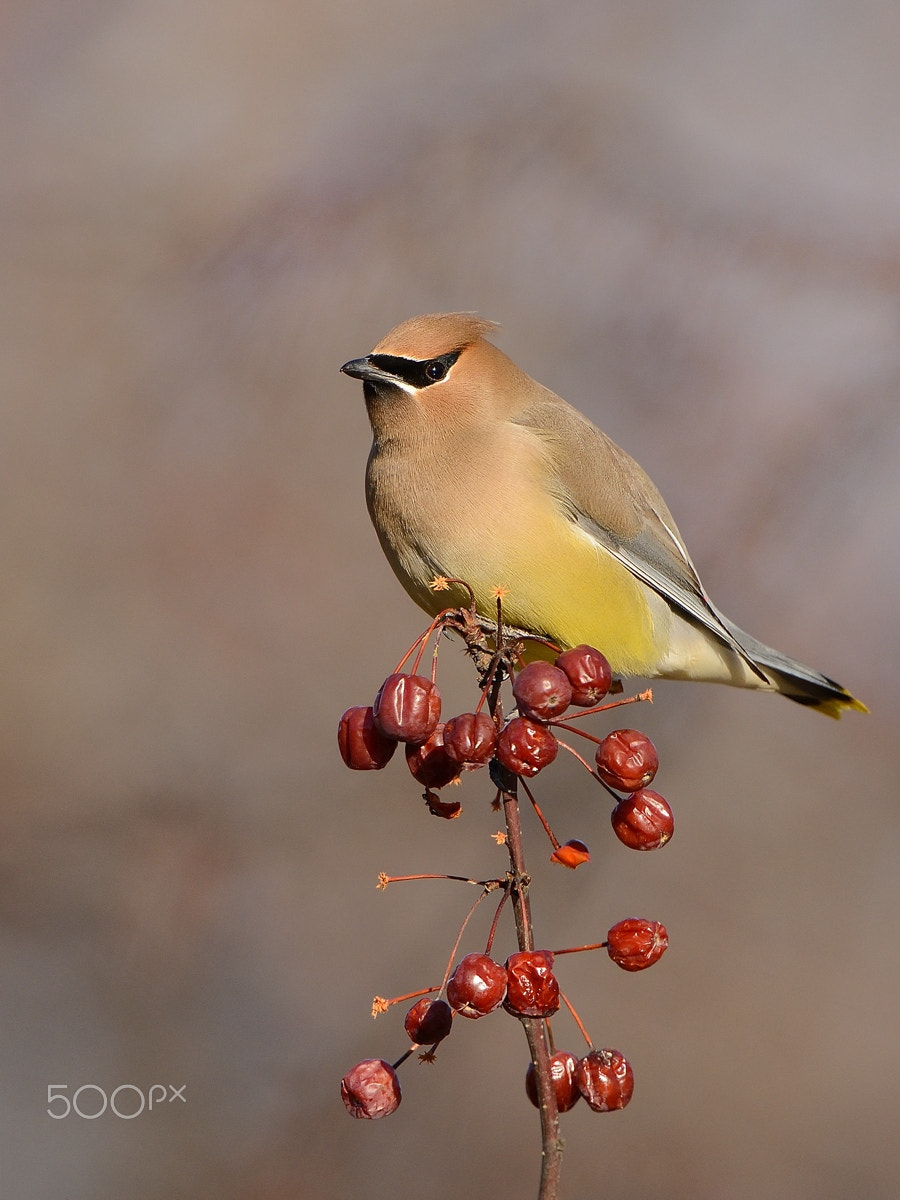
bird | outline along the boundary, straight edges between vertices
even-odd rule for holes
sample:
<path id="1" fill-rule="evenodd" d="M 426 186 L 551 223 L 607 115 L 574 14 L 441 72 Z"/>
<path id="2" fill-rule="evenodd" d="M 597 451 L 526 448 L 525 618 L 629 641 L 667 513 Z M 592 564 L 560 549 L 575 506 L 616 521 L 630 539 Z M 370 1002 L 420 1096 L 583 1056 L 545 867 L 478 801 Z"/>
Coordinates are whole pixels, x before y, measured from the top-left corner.
<path id="1" fill-rule="evenodd" d="M 367 508 L 385 556 L 410 597 L 433 618 L 445 608 L 469 603 L 465 590 L 436 591 L 435 580 L 465 580 L 481 617 L 496 615 L 496 596 L 502 595 L 504 624 L 563 649 L 587 643 L 601 650 L 618 676 L 717 682 L 777 693 L 832 717 L 867 707 L 833 680 L 755 639 L 724 616 L 708 597 L 668 507 L 644 469 L 581 412 L 529 376 L 488 339 L 499 326 L 469 311 L 415 316 L 397 325 L 364 357 L 345 362 L 340 371 L 361 381 L 373 438 L 365 479 Z"/>

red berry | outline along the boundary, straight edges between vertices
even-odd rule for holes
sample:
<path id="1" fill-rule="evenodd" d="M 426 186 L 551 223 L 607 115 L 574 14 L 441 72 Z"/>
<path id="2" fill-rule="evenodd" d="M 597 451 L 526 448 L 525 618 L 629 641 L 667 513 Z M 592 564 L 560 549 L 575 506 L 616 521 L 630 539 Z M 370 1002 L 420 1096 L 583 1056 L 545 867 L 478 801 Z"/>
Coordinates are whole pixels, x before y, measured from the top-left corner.
<path id="1" fill-rule="evenodd" d="M 635 918 L 628 918 L 619 922 L 610 929 L 607 936 L 608 942 L 607 947 L 610 958 L 623 969 L 629 971 L 639 971 L 651 966 L 662 956 L 668 945 L 668 936 L 664 925 L 659 922 Z"/>
<path id="2" fill-rule="evenodd" d="M 384 736 L 375 725 L 372 708 L 360 706 L 348 709 L 342 716 L 339 723 L 338 738 L 340 753 L 346 765 L 355 770 L 378 770 L 385 766 L 395 751 L 397 743 L 395 739 Z"/>
<path id="3" fill-rule="evenodd" d="M 590 861 L 590 854 L 586 844 L 577 839 L 571 839 L 565 843 L 557 847 L 551 855 L 551 861 L 562 865 L 573 870 L 584 863 Z"/>
<path id="4" fill-rule="evenodd" d="M 514 679 L 513 692 L 521 715 L 541 720 L 549 720 L 562 714 L 571 703 L 572 687 L 564 671 L 549 663 L 542 661 L 535 661 L 524 667 Z"/>
<path id="5" fill-rule="evenodd" d="M 405 1031 L 412 1041 L 419 1045 L 433 1045 L 443 1040 L 451 1032 L 452 1022 L 452 1011 L 446 1001 L 426 996 L 417 1001 L 410 1009 L 405 1020 Z"/>
<path id="6" fill-rule="evenodd" d="M 551 1016 L 559 1009 L 560 1003 L 559 985 L 552 971 L 553 955 L 551 951 L 519 951 L 510 955 L 506 962 L 506 968 L 508 980 L 506 997 L 503 1003 L 506 1010 L 516 1016 L 545 1018 Z"/>
<path id="7" fill-rule="evenodd" d="M 558 1111 L 562 1113 L 570 1110 L 581 1097 L 581 1093 L 575 1083 L 574 1074 L 578 1060 L 571 1053 L 564 1051 L 557 1051 L 550 1057 L 551 1076 L 554 1084 Z M 526 1074 L 525 1085 L 527 1095 L 534 1107 L 539 1107 L 536 1073 L 533 1064 L 529 1064 Z"/>
<path id="8" fill-rule="evenodd" d="M 406 742 L 425 742 L 439 722 L 441 705 L 439 689 L 431 680 L 423 676 L 395 673 L 388 676 L 377 693 L 373 706 L 374 719 L 378 728 L 385 736 Z"/>
<path id="9" fill-rule="evenodd" d="M 663 797 L 651 789 L 642 789 L 621 799 L 612 811 L 611 822 L 617 837 L 628 847 L 637 850 L 652 850 L 662 846 L 671 839 L 674 831 L 674 820 L 671 808 Z"/>
<path id="10" fill-rule="evenodd" d="M 598 775 L 607 785 L 617 790 L 633 792 L 648 785 L 655 776 L 659 763 L 658 755 L 655 746 L 645 734 L 633 729 L 621 729 L 612 732 L 606 736 L 596 751 L 596 760 Z"/>
<path id="11" fill-rule="evenodd" d="M 398 1078 L 392 1066 L 382 1059 L 366 1059 L 354 1066 L 341 1080 L 341 1095 L 348 1112 L 354 1117 L 364 1119 L 378 1119 L 395 1112 L 401 1101 L 401 1092 Z"/>
<path id="12" fill-rule="evenodd" d="M 532 778 L 544 767 L 552 763 L 558 753 L 558 740 L 549 728 L 524 717 L 515 717 L 507 723 L 498 736 L 496 754 L 502 765 L 515 774 Z"/>
<path id="13" fill-rule="evenodd" d="M 579 1090 L 594 1111 L 603 1112 L 624 1108 L 630 1101 L 634 1088 L 634 1079 L 632 1069 L 623 1055 L 615 1049 L 601 1049 L 592 1051 L 578 1062 L 575 1071 L 575 1081 Z"/>
<path id="14" fill-rule="evenodd" d="M 440 723 L 425 742 L 419 744 L 407 743 L 405 751 L 406 760 L 410 770 L 415 779 L 427 788 L 440 788 L 458 778 L 462 769 L 461 765 L 449 755 L 444 742 L 444 726 Z"/>
<path id="15" fill-rule="evenodd" d="M 592 647 L 582 644 L 564 652 L 556 658 L 555 663 L 557 667 L 564 671 L 572 687 L 571 703 L 579 707 L 592 707 L 600 703 L 610 690 L 612 678 L 610 665 L 604 655 Z"/>
<path id="16" fill-rule="evenodd" d="M 507 974 L 504 967 L 484 954 L 471 953 L 465 956 L 457 965 L 447 984 L 447 1000 L 452 1008 L 465 1017 L 476 1019 L 493 1011 L 504 1001 L 507 987 Z"/>
<path id="17" fill-rule="evenodd" d="M 444 744 L 449 755 L 459 763 L 484 765 L 493 755 L 497 737 L 494 722 L 488 714 L 483 713 L 466 713 L 450 719 L 444 727 Z"/>

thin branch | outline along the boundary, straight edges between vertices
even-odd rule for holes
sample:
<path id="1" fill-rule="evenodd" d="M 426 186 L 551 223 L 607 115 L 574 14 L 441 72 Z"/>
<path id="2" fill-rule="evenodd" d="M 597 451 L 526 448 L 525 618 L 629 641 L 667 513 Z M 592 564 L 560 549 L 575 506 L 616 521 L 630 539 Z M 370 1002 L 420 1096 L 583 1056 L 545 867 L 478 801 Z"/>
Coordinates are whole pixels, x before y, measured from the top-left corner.
<path id="1" fill-rule="evenodd" d="M 534 1070 L 540 1119 L 542 1152 L 538 1200 L 558 1200 L 562 1153 L 556 1092 L 550 1065 L 550 1044 L 546 1020 L 534 1018 L 521 1018 Z M 519 951 L 534 950 L 534 935 L 529 896 L 530 877 L 527 872 L 521 828 L 517 777 L 501 767 L 494 782 L 499 784 L 506 826 L 506 841 L 510 864 L 508 896 L 512 901 Z M 501 684 L 511 668 L 509 644 L 504 638 L 502 611 L 502 594 L 498 591 L 495 651 L 488 663 L 484 662 L 484 644 L 464 636 L 469 653 L 476 663 L 482 662 L 482 681 L 490 713 L 498 725 L 502 722 Z"/>
<path id="2" fill-rule="evenodd" d="M 555 1087 L 551 1073 L 549 1039 L 543 1019 L 521 1018 L 535 1071 L 541 1125 L 542 1155 L 539 1200 L 558 1200 L 562 1153 Z M 534 950 L 534 937 L 528 890 L 530 880 L 525 865 L 516 782 L 512 777 L 509 788 L 503 789 L 503 805 L 507 828 L 507 841 L 513 881 L 511 891 L 519 950 Z"/>

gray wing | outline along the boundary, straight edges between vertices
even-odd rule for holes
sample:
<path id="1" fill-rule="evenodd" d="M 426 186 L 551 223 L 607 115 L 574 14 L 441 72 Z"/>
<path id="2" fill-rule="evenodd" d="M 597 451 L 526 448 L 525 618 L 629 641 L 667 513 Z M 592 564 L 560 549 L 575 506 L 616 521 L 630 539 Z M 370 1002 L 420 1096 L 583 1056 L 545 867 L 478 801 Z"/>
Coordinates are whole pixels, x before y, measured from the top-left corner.
<path id="1" fill-rule="evenodd" d="M 703 627 L 742 658 L 761 679 L 767 679 L 754 660 L 753 652 L 738 636 L 742 633 L 722 616 L 708 598 L 673 519 L 659 491 L 637 463 L 583 415 L 550 392 L 515 418 L 516 422 L 536 432 L 551 450 L 555 491 L 565 514 L 680 614 Z"/>

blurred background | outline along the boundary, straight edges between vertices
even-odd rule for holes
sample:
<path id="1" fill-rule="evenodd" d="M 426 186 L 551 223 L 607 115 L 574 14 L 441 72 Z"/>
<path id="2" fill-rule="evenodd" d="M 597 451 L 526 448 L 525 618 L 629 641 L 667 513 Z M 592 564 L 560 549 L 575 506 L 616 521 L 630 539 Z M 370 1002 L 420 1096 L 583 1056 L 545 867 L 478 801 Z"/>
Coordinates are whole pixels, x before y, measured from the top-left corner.
<path id="1" fill-rule="evenodd" d="M 664 684 L 636 722 L 656 739 L 678 832 L 663 854 L 633 855 L 613 839 L 599 791 L 565 763 L 539 780 L 538 795 L 560 836 L 587 840 L 594 862 L 574 875 L 553 867 L 529 817 L 538 941 L 554 947 L 594 940 L 628 914 L 665 921 L 671 949 L 649 974 L 628 976 L 597 955 L 565 960 L 562 982 L 597 1042 L 624 1050 L 638 1078 L 628 1113 L 597 1117 L 581 1105 L 564 1120 L 566 1198 L 894 1198 L 900 1181 L 896 785 L 900 467 L 900 10 L 887 0 L 517 2 L 184 0 L 9 0 L 0 11 L 0 495 L 2 499 L 2 837 L 0 841 L 0 1155 L 6 1195 L 29 1199 L 347 1200 L 537 1193 L 538 1119 L 523 1094 L 526 1047 L 516 1023 L 502 1015 L 455 1030 L 433 1067 L 403 1067 L 404 1105 L 388 1122 L 351 1122 L 337 1096 L 340 1077 L 357 1059 L 403 1052 L 402 1007 L 371 1022 L 370 1000 L 438 982 L 471 893 L 447 882 L 374 889 L 378 870 L 502 874 L 484 775 L 464 780 L 460 821 L 430 819 L 401 760 L 374 776 L 346 772 L 334 744 L 339 713 L 371 696 L 424 623 L 383 562 L 365 511 L 362 480 L 369 439 L 360 386 L 337 371 L 412 313 L 467 308 L 503 323 L 498 343 L 530 373 L 580 407 L 637 457 L 664 491 L 715 601 L 747 630 L 839 679 L 872 707 L 837 724 L 776 698 L 705 686 Z M 185 1086 L 184 1095 L 128 1120 L 99 1110 L 97 1090 L 81 1093 L 85 1116 L 49 1117 L 48 1085 L 115 1087 Z M 448 714 L 472 706 L 473 685 L 459 651 L 447 643 L 440 663 Z M 575 1026 L 559 1017 L 557 1042 L 578 1051 Z M 484 942 L 490 914 L 477 916 L 465 948 Z"/>

